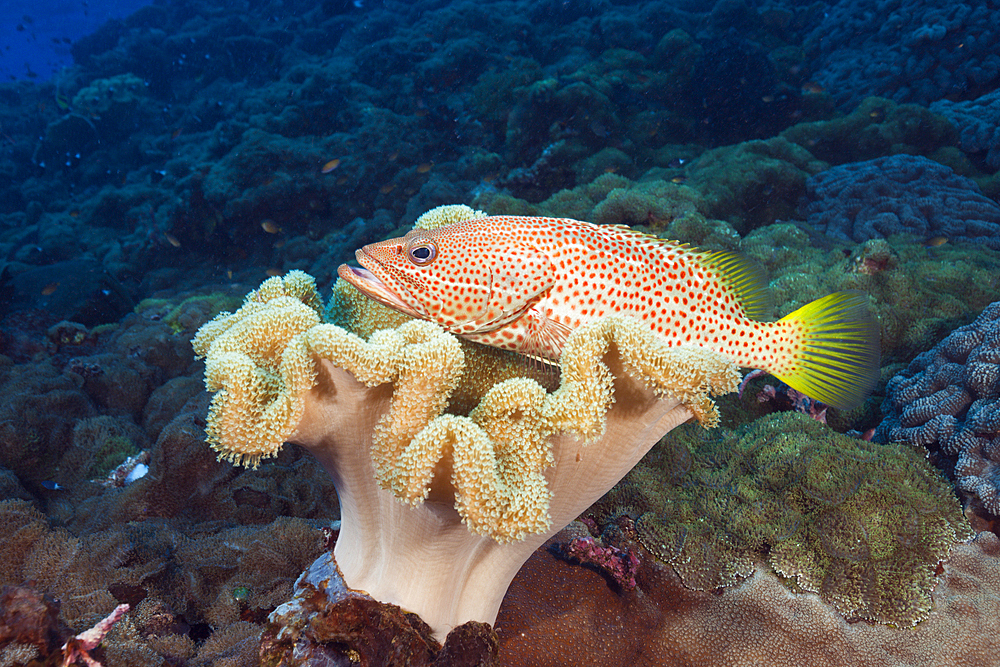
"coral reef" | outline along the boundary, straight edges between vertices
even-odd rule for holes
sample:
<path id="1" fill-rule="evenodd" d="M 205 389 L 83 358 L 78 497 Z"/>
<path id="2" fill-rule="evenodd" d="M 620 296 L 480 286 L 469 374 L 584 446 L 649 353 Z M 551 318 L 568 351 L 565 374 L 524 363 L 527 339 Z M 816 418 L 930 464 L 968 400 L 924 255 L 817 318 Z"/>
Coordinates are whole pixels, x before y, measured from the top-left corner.
<path id="1" fill-rule="evenodd" d="M 35 643 L 34 655 L 57 655 L 68 638 L 92 626 L 123 602 L 133 609 L 112 627 L 102 646 L 93 653 L 105 665 L 154 664 L 166 659 L 180 665 L 251 664 L 267 612 L 290 595 L 295 577 L 323 549 L 319 526 L 337 516 L 336 492 L 321 467 L 300 452 L 287 451 L 266 471 L 239 473 L 216 461 L 204 445 L 204 419 L 208 402 L 190 346 L 190 335 L 229 299 L 224 288 L 148 302 L 112 327 L 71 325 L 20 332 L 37 346 L 30 363 L 0 356 L 0 386 L 6 398 L 0 411 L 0 465 L 3 493 L 0 586 L 17 586 L 33 580 L 33 597 L 59 599 L 57 628 L 48 644 Z M 110 472 L 126 458 L 143 457 L 146 473 L 107 483 Z M 14 641 L 5 656 L 26 655 L 33 650 Z"/>
<path id="2" fill-rule="evenodd" d="M 137 609 L 112 628 L 102 648 L 111 659 L 107 664 L 135 664 L 159 659 L 186 660 L 193 665 L 211 664 L 235 645 L 220 638 L 197 647 L 192 637 L 204 639 L 213 633 L 208 626 L 221 628 L 260 618 L 291 594 L 294 578 L 321 549 L 319 531 L 304 520 L 283 519 L 257 527 L 219 529 L 218 524 L 185 529 L 157 519 L 106 527 L 76 538 L 63 528 L 53 527 L 34 507 L 22 501 L 1 501 L 0 515 L 5 535 L 9 536 L 0 554 L 7 567 L 1 580 L 4 586 L 31 579 L 35 588 L 61 600 L 58 610 L 60 621 L 81 631 L 97 623 L 123 601 Z M 240 649 L 244 655 L 256 654 L 256 640 Z"/>
<path id="3" fill-rule="evenodd" d="M 846 663 L 860 667 L 911 667 L 915 665 L 965 665 L 985 667 L 996 662 L 994 635 L 1000 627 L 1000 542 L 992 533 L 984 533 L 971 543 L 956 546 L 950 559 L 942 565 L 941 581 L 932 593 L 933 614 L 913 629 L 847 621 L 813 593 L 791 592 L 771 571 L 759 565 L 740 585 L 718 591 L 693 591 L 683 585 L 679 577 L 623 531 L 613 542 L 619 548 L 639 555 L 638 589 L 625 593 L 609 585 L 599 572 L 558 559 L 551 548 L 539 549 L 516 577 L 502 607 L 496 628 L 500 641 L 500 662 L 511 667 L 571 667 L 582 664 L 598 664 L 613 667 L 732 667 L 763 663 L 777 667 L 840 667 Z M 568 539 L 563 533 L 550 540 L 550 548 Z"/>
<path id="4" fill-rule="evenodd" d="M 939 100 L 930 105 L 931 110 L 946 117 L 959 131 L 959 146 L 968 154 L 979 156 L 986 166 L 994 171 L 1000 169 L 1000 91 L 993 91 L 973 100 L 958 102 L 945 99 Z"/>
<path id="5" fill-rule="evenodd" d="M 963 3 L 943 5 L 926 0 L 852 0 L 829 7 L 818 24 L 805 40 L 804 48 L 818 63 L 815 78 L 830 90 L 839 104 L 848 108 L 867 95 L 883 95 L 899 102 L 928 103 L 949 96 L 988 90 L 1000 79 L 1000 59 L 992 48 L 994 33 L 988 26 L 994 26 L 1000 18 L 996 8 L 988 3 Z M 869 20 L 877 14 L 879 21 Z"/>
<path id="6" fill-rule="evenodd" d="M 338 488 L 342 523 L 334 554 L 349 586 L 418 614 L 441 636 L 467 620 L 492 622 L 509 580 L 533 550 L 613 485 L 663 433 L 695 416 L 705 425 L 715 425 L 718 416 L 710 395 L 734 390 L 739 377 L 735 367 L 716 354 L 699 348 L 667 348 L 635 320 L 607 318 L 582 326 L 571 335 L 562 354 L 560 387 L 549 395 L 536 381 L 518 376 L 498 383 L 481 362 L 470 364 L 479 404 L 467 416 L 443 412 L 465 369 L 465 355 L 457 339 L 428 322 L 414 320 L 373 333 L 368 342 L 337 326 L 320 323 L 318 298 L 310 276 L 296 271 L 283 279 L 273 277 L 248 296 L 239 312 L 222 314 L 204 326 L 194 340 L 195 352 L 206 357 L 206 385 L 216 392 L 208 419 L 209 440 L 221 457 L 253 465 L 275 454 L 285 440 L 305 446 L 330 472 Z M 497 355 L 492 348 L 471 347 L 472 354 Z"/>
<path id="7" fill-rule="evenodd" d="M 1000 515 L 1000 301 L 987 307 L 973 323 L 956 329 L 932 349 L 917 356 L 908 366 L 889 381 L 883 406 L 884 418 L 874 436 L 875 440 L 927 448 L 933 462 L 954 478 L 957 486 L 973 498 L 972 513 L 981 513 L 982 508 L 992 515 Z"/>
<path id="8" fill-rule="evenodd" d="M 712 11 L 665 6 L 603 7 L 601 12 L 559 6 L 524 7 L 525 18 L 509 14 L 500 3 L 439 5 L 423 0 L 410 9 L 374 2 L 338 10 L 297 0 L 278 7 L 254 6 L 232 21 L 210 0 L 200 0 L 188 11 L 172 6 L 148 7 L 73 44 L 76 64 L 30 98 L 42 110 L 32 118 L 0 117 L 12 154 L 0 156 L 13 179 L 0 193 L 0 214 L 19 231 L 0 233 L 0 250 L 37 266 L 29 251 L 46 229 L 58 224 L 82 251 L 102 259 L 116 277 L 137 279 L 147 267 L 199 266 L 208 257 L 235 271 L 246 257 L 262 268 L 305 269 L 323 278 L 322 264 L 343 260 L 350 251 L 441 203 L 465 200 L 481 185 L 494 182 L 533 203 L 612 171 L 635 178 L 654 166 L 667 166 L 672 146 L 763 138 L 797 122 L 828 117 L 831 110 L 799 93 L 801 63 L 794 55 L 811 13 L 793 9 L 785 19 L 750 8 Z M 732 34 L 725 22 L 731 19 L 753 27 L 753 35 Z M 741 58 L 720 58 L 720 52 L 738 52 Z M 322 167 L 333 160 L 339 165 L 325 174 Z"/>
<path id="9" fill-rule="evenodd" d="M 832 237 L 859 242 L 900 233 L 909 233 L 925 239 L 941 236 L 957 241 L 980 243 L 994 249 L 1000 249 L 1000 205 L 982 194 L 975 182 L 956 174 L 948 167 L 919 156 L 897 155 L 833 167 L 810 178 L 806 183 L 808 201 L 802 207 L 802 213 L 810 225 Z"/>
<path id="10" fill-rule="evenodd" d="M 806 195 L 806 180 L 836 164 L 872 159 L 888 154 L 904 153 L 930 156 L 958 168 L 970 167 L 942 149 L 956 140 L 956 133 L 949 123 L 922 107 L 911 104 L 900 105 L 882 98 L 867 98 L 851 113 L 836 119 L 797 123 L 774 137 L 703 150 L 698 147 L 665 145 L 651 159 L 654 165 L 636 183 L 618 173 L 606 173 L 574 187 L 560 190 L 542 200 L 524 201 L 512 193 L 484 187 L 476 192 L 475 204 L 494 215 L 548 215 L 600 222 L 648 226 L 656 230 L 682 217 L 698 213 L 707 218 L 724 220 L 741 234 L 796 215 L 800 200 Z M 701 242 L 684 236 L 682 240 Z"/>
<path id="11" fill-rule="evenodd" d="M 498 641 L 490 625 L 472 620 L 450 631 L 443 646 L 435 640 L 430 627 L 414 614 L 402 611 L 398 606 L 380 603 L 367 595 L 347 587 L 332 556 L 329 552 L 316 560 L 297 581 L 293 599 L 277 608 L 270 617 L 267 629 L 261 640 L 261 660 L 263 664 L 306 665 L 347 662 L 368 665 L 398 665 L 408 667 L 437 667 L 488 666 L 496 664 Z"/>
<path id="12" fill-rule="evenodd" d="M 107 667 L 154 664 L 254 666 L 269 614 L 293 594 L 293 579 L 335 542 L 341 512 L 334 479 L 305 447 L 286 446 L 255 470 L 236 470 L 203 444 L 210 403 L 191 344 L 193 333 L 222 311 L 237 312 L 249 291 L 270 276 L 305 270 L 326 290 L 358 247 L 401 232 L 431 207 L 460 200 L 492 214 L 545 215 L 628 225 L 705 249 L 741 251 L 768 268 L 779 316 L 831 291 L 862 290 L 882 326 L 883 380 L 1000 297 L 1000 257 L 967 222 L 997 208 L 955 177 L 930 179 L 926 196 L 901 199 L 925 232 L 859 240 L 820 235 L 798 221 L 799 200 L 836 167 L 892 156 L 911 165 L 918 155 L 932 177 L 945 165 L 997 199 L 997 9 L 985 3 L 934 4 L 925 0 L 850 0 L 840 3 L 544 0 L 254 1 L 191 0 L 148 5 L 79 39 L 52 35 L 74 62 L 51 76 L 0 82 L 0 440 L 1 598 L 37 619 L 29 632 L 0 616 L 0 662 L 61 662 L 63 645 L 125 603 L 131 606 L 89 655 Z M 720 594 L 688 591 L 634 539 L 629 518 L 564 534 L 530 562 L 558 554 L 559 577 L 545 580 L 530 563 L 520 605 L 534 626 L 507 636 L 499 663 L 716 663 L 885 664 L 904 662 L 991 664 L 981 645 L 994 634 L 989 559 L 960 544 L 942 567 L 940 609 L 907 634 L 839 620 L 816 595 L 790 592 L 747 555 L 733 572 L 753 575 Z M 428 334 L 410 370 L 447 357 L 459 382 L 430 406 L 447 418 L 413 446 L 412 431 L 382 441 L 379 464 L 367 459 L 364 489 L 379 501 L 382 527 L 413 511 L 470 523 L 487 532 L 529 533 L 516 560 L 582 508 L 561 504 L 557 461 L 570 434 L 549 442 L 506 413 L 481 409 L 488 386 L 503 382 L 529 415 L 559 390 L 559 371 L 462 342 L 446 344 Z M 338 387 L 351 412 L 341 435 L 367 452 L 374 423 L 390 410 L 399 378 L 371 388 L 298 347 L 290 327 L 341 327 L 371 346 L 380 329 L 420 330 L 340 284 L 327 303 L 291 304 L 296 321 L 259 320 L 288 339 L 284 364 L 259 349 L 241 369 L 261 381 L 252 416 L 286 424 L 260 433 L 230 421 L 261 457 L 286 437 L 314 446 L 308 419 L 336 406 L 320 389 Z M 983 499 L 996 491 L 988 403 L 961 404 L 993 377 L 980 371 L 915 400 L 922 408 L 953 411 L 912 427 L 924 437 L 933 425 L 955 418 L 968 458 L 932 442 L 930 457 L 954 475 L 976 528 L 1000 529 Z M 795 396 L 777 385 L 773 402 L 720 400 L 721 422 L 733 428 L 793 404 Z M 878 391 L 865 406 L 847 412 L 800 404 L 839 431 L 867 431 L 878 422 Z M 564 466 L 603 466 L 583 488 L 640 456 L 603 461 L 599 441 L 566 450 Z M 433 447 L 459 431 L 476 465 L 450 467 L 452 451 L 435 467 Z M 15 39 L 49 43 L 39 8 L 25 8 Z M 608 411 L 606 435 L 642 436 L 619 400 Z M 650 398 L 608 354 L 617 397 Z M 433 659 L 461 665 L 480 636 L 471 632 Z M 664 644 L 648 633 L 662 617 L 686 638 Z M 419 526 L 388 547 L 435 541 L 434 527 Z M 349 506 L 340 530 L 341 554 L 358 544 Z M 458 523 L 454 533 L 465 546 L 498 544 Z M 267 403 L 274 393 L 308 385 L 303 402 Z M 521 475 L 509 464 L 521 443 L 535 445 Z M 676 601 L 674 613 L 621 601 Z M 486 446 L 469 424 L 508 436 Z M 477 504 L 470 489 L 483 480 L 491 501 Z M 395 579 L 412 579 L 410 561 L 399 561 Z M 782 637 L 768 654 L 761 637 Z M 770 381 L 755 378 L 750 397 Z M 844 609 L 869 604 L 844 598 Z"/>
<path id="13" fill-rule="evenodd" d="M 753 573 L 757 560 L 765 560 L 795 590 L 813 591 L 847 618 L 858 618 L 909 627 L 927 618 L 937 563 L 946 559 L 955 544 L 972 536 L 946 481 L 911 448 L 876 445 L 837 434 L 811 418 L 794 412 L 767 416 L 734 433 L 704 434 L 682 429 L 669 437 L 592 509 L 599 526 L 615 525 L 625 516 L 634 521 L 634 534 L 658 559 L 670 564 L 689 588 L 705 591 L 734 584 Z"/>
<path id="14" fill-rule="evenodd" d="M 780 136 L 804 148 L 820 160 L 833 164 L 862 161 L 884 156 L 900 154 L 923 155 L 944 162 L 941 158 L 956 141 L 956 131 L 948 121 L 924 107 L 916 104 L 899 104 L 883 97 L 866 97 L 854 109 L 840 117 L 797 124 L 783 131 Z"/>

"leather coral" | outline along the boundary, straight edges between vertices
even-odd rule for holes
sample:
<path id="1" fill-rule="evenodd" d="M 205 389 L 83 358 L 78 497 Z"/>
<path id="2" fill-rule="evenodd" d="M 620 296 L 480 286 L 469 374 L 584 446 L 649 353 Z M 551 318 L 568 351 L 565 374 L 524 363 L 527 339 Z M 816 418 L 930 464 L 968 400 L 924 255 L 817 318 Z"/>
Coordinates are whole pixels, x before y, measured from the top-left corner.
<path id="1" fill-rule="evenodd" d="M 333 552 L 348 587 L 420 615 L 439 637 L 468 620 L 493 623 L 509 582 L 532 552 L 613 486 L 666 431 L 695 417 L 709 427 L 719 418 L 710 396 L 734 390 L 740 377 L 735 365 L 702 348 L 668 348 L 632 320 L 608 318 L 583 326 L 570 337 L 561 360 L 559 386 L 548 392 L 514 355 L 464 342 L 426 322 L 405 319 L 360 296 L 343 283 L 335 287 L 330 319 L 345 326 L 326 323 L 312 277 L 295 270 L 283 278 L 268 278 L 235 313 L 224 313 L 203 327 L 194 340 L 195 351 L 206 359 L 206 386 L 215 393 L 208 420 L 208 441 L 223 459 L 254 467 L 288 441 L 306 447 L 334 477 L 341 506 L 341 529 Z"/>

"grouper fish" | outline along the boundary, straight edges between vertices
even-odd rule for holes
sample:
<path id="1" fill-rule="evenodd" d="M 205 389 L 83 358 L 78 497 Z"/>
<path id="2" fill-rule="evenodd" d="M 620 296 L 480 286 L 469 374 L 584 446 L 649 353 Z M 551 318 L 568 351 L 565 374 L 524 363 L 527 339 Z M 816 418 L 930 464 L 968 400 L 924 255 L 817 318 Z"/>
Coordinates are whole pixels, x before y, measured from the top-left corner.
<path id="1" fill-rule="evenodd" d="M 569 334 L 587 320 L 613 315 L 630 316 L 644 322 L 669 345 L 694 345 L 712 349 L 744 367 L 764 370 L 811 398 L 844 410 L 859 404 L 877 381 L 879 357 L 879 329 L 869 313 L 865 294 L 839 291 L 809 303 L 775 322 L 760 321 L 771 308 L 764 274 L 749 261 L 736 253 L 700 251 L 687 245 L 643 234 L 623 225 L 599 225 L 575 220 L 535 217 L 497 216 L 476 218 L 431 229 L 414 229 L 404 237 L 368 244 L 355 253 L 361 268 L 340 265 L 338 275 L 374 300 L 416 318 L 428 320 L 465 339 L 556 362 Z"/>

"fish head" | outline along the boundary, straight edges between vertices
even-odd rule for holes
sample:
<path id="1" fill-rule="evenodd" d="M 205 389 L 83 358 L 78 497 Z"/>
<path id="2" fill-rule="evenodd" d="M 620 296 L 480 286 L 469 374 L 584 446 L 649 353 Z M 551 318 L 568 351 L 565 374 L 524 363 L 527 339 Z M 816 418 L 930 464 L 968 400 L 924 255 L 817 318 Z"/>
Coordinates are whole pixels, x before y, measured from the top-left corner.
<path id="1" fill-rule="evenodd" d="M 477 224 L 483 219 L 429 229 L 415 229 L 403 237 L 366 245 L 355 253 L 361 269 L 342 265 L 338 271 L 339 276 L 376 301 L 413 317 L 432 321 L 459 335 L 492 332 L 520 318 L 556 281 L 555 271 L 549 256 L 533 245 L 520 241 L 512 235 L 505 235 L 488 225 Z"/>

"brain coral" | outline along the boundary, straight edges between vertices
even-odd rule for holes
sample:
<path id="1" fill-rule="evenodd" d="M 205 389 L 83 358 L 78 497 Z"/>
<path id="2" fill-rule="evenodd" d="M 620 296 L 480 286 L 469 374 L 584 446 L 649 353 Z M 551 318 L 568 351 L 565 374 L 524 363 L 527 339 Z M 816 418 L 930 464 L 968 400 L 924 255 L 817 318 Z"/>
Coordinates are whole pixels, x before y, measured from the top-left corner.
<path id="1" fill-rule="evenodd" d="M 800 208 L 810 224 L 821 231 L 838 238 L 860 242 L 897 233 L 907 233 L 924 237 L 945 236 L 954 241 L 978 242 L 1000 250 L 1000 205 L 982 194 L 975 182 L 956 174 L 949 168 L 923 157 L 907 155 L 895 155 L 834 167 L 815 175 L 806 181 L 807 203 Z"/>
<path id="2" fill-rule="evenodd" d="M 955 102 L 948 100 L 941 100 L 931 105 L 931 110 L 944 116 L 958 128 L 960 135 L 959 144 L 963 151 L 970 153 L 985 153 L 985 162 L 992 170 L 1000 169 L 1000 90 L 995 90 L 974 100 Z"/>
<path id="3" fill-rule="evenodd" d="M 860 618 L 901 626 L 911 626 L 927 617 L 937 564 L 947 557 L 953 545 L 971 534 L 949 484 L 910 447 L 878 445 L 842 436 L 801 414 L 773 414 L 726 436 L 682 429 L 679 436 L 665 439 L 614 490 L 593 508 L 600 524 L 627 514 L 634 519 L 637 536 L 646 548 L 672 566 L 689 588 L 708 590 L 735 583 L 752 574 L 756 562 L 764 558 L 792 589 L 816 592 L 847 618 Z"/>
<path id="4" fill-rule="evenodd" d="M 831 91 L 836 101 L 843 107 L 852 106 L 867 95 L 884 95 L 900 102 L 928 103 L 956 93 L 988 89 L 1000 75 L 1000 59 L 995 50 L 996 30 L 1000 17 L 996 4 L 989 2 L 942 3 L 931 0 L 850 0 L 824 6 L 824 18 L 806 38 L 805 50 L 820 61 L 814 78 Z"/>
<path id="5" fill-rule="evenodd" d="M 991 514 L 1000 515 L 1000 301 L 987 307 L 973 323 L 957 329 L 932 349 L 916 357 L 908 367 L 889 381 L 883 408 L 884 418 L 873 437 L 879 441 L 927 447 L 937 465 L 953 473 L 958 487 L 978 499 Z"/>

